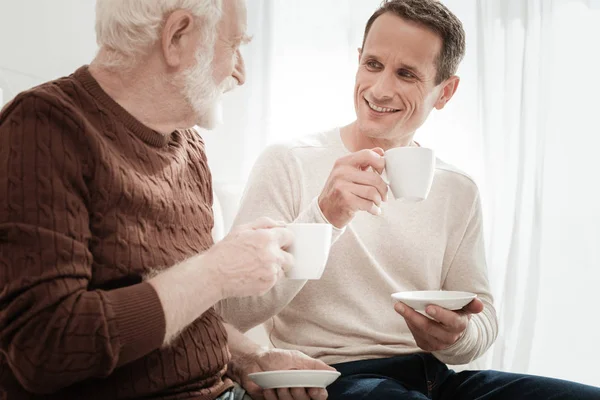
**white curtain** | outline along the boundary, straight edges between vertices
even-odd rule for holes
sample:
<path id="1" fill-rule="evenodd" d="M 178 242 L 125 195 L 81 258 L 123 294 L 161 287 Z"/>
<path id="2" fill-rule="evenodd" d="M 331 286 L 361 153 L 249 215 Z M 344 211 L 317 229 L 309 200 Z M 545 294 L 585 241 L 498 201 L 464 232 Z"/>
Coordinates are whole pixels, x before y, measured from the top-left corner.
<path id="1" fill-rule="evenodd" d="M 485 178 L 483 182 L 484 201 L 488 217 L 488 254 L 490 278 L 494 288 L 501 329 L 494 350 L 491 364 L 493 368 L 525 372 L 528 370 L 538 306 L 540 283 L 540 252 L 542 229 L 544 163 L 548 130 L 545 114 L 548 110 L 550 87 L 547 83 L 549 78 L 552 2 L 541 0 L 524 1 L 516 0 L 502 1 L 484 0 L 478 2 L 479 45 L 480 113 Z"/>
<path id="2" fill-rule="evenodd" d="M 590 311 L 598 303 L 594 295 L 600 282 L 600 257 L 596 247 L 600 242 L 600 193 L 597 179 L 593 174 L 595 156 L 600 145 L 598 113 L 600 85 L 596 77 L 600 68 L 600 45 L 592 44 L 600 35 L 600 11 L 594 11 L 587 1 L 565 0 L 481 0 L 477 2 L 480 112 L 484 178 L 480 184 L 483 190 L 486 217 L 489 270 L 500 318 L 500 335 L 484 364 L 496 369 L 542 374 L 600 385 L 600 378 L 595 363 L 600 353 L 595 345 L 598 335 Z"/>

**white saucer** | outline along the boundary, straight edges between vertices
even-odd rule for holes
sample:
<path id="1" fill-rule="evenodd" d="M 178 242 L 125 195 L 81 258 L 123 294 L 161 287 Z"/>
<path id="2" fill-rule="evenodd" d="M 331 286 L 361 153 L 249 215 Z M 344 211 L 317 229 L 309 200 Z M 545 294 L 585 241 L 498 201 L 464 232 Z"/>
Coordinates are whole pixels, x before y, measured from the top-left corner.
<path id="1" fill-rule="evenodd" d="M 478 296 L 474 293 L 457 291 L 409 291 L 405 292 L 398 292 L 391 295 L 394 300 L 400 301 L 419 312 L 423 313 L 428 305 L 436 305 L 451 310 L 460 310 Z"/>
<path id="2" fill-rule="evenodd" d="M 247 376 L 262 389 L 287 388 L 301 387 L 308 388 L 324 388 L 336 380 L 341 375 L 338 371 L 316 370 L 280 370 L 276 371 L 272 371 L 252 373 Z"/>

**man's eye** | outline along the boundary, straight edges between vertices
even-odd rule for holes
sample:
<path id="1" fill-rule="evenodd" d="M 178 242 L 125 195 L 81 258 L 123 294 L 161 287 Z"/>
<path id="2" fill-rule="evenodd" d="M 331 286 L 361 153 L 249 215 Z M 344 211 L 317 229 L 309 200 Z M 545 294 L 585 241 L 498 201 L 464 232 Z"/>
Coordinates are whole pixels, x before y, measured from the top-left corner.
<path id="1" fill-rule="evenodd" d="M 379 69 L 381 64 L 375 61 L 369 61 L 365 64 L 371 69 Z"/>
<path id="2" fill-rule="evenodd" d="M 398 75 L 404 78 L 408 78 L 412 79 L 416 76 L 409 71 L 405 70 L 400 70 L 398 73 Z"/>

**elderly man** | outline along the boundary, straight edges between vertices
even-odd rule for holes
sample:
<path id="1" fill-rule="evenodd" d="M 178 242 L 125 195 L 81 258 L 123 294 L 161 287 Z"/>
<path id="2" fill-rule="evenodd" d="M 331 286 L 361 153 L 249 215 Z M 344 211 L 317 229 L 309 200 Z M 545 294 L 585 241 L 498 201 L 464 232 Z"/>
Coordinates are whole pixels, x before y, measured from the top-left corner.
<path id="1" fill-rule="evenodd" d="M 101 49 L 91 65 L 82 67 L 72 75 L 20 93 L 0 114 L 0 397 L 11 399 L 239 399 L 245 393 L 226 376 L 270 369 L 297 368 L 332 368 L 296 352 L 261 350 L 228 325 L 224 325 L 212 306 L 224 298 L 262 294 L 269 290 L 292 261 L 286 250 L 292 239 L 286 227 L 264 218 L 238 228 L 214 247 L 210 231 L 213 225 L 211 179 L 201 139 L 192 127 L 197 124 L 209 128 L 214 124 L 216 105 L 222 93 L 244 82 L 244 64 L 238 47 L 245 41 L 246 9 L 243 0 L 97 0 L 97 38 Z M 323 390 L 299 391 L 293 395 L 317 398 L 326 397 Z M 233 372 L 226 370 L 232 356 L 245 362 L 231 364 Z M 259 399 L 264 394 L 256 387 L 248 387 Z"/>
<path id="2" fill-rule="evenodd" d="M 367 21 L 354 92 L 356 121 L 340 129 L 308 137 L 293 144 L 272 146 L 260 157 L 252 173 L 236 222 L 242 223 L 264 215 L 278 220 L 329 223 L 336 227 L 336 239 L 321 281 L 280 281 L 266 296 L 224 300 L 219 308 L 226 320 L 245 330 L 265 321 L 271 342 L 278 348 L 299 350 L 336 367 L 343 375 L 328 388 L 330 399 L 549 399 L 599 399 L 599 389 L 557 380 L 491 371 L 453 372 L 445 364 L 464 364 L 482 355 L 497 337 L 497 321 L 486 273 L 479 194 L 476 185 L 467 175 L 438 160 L 430 196 L 422 203 L 385 202 L 388 189 L 380 174 L 384 168 L 383 150 L 405 146 L 418 146 L 413 137 L 433 109 L 441 110 L 452 99 L 460 80 L 455 74 L 466 48 L 462 24 L 442 3 L 434 0 L 387 0 Z M 457 313 L 435 306 L 426 307 L 429 319 L 404 304 L 391 305 L 390 293 L 402 290 L 469 290 L 479 297 Z"/>

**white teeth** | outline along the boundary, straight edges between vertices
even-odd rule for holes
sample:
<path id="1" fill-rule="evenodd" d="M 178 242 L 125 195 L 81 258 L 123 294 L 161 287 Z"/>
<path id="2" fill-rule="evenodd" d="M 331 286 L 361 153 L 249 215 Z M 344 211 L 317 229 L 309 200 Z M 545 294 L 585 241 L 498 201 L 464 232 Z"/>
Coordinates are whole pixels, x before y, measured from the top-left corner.
<path id="1" fill-rule="evenodd" d="M 370 103 L 368 100 L 367 103 L 372 110 L 383 113 L 389 113 L 394 112 L 399 110 L 394 109 L 379 107 Z"/>

